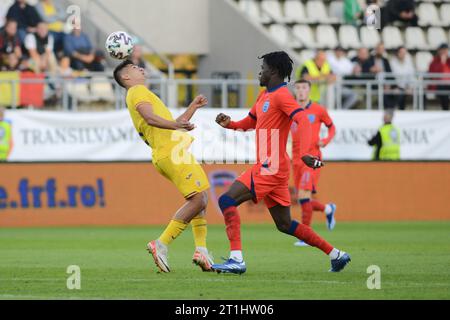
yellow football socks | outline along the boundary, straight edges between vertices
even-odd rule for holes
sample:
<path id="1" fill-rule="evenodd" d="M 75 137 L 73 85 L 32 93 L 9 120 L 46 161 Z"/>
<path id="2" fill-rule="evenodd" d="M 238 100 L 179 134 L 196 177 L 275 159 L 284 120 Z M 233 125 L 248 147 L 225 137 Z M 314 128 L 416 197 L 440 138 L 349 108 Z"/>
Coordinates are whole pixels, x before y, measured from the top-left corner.
<path id="1" fill-rule="evenodd" d="M 195 217 L 195 218 L 191 220 L 192 229 L 194 238 L 195 246 L 198 247 L 202 247 L 206 248 L 207 227 L 207 220 L 202 217 Z"/>
<path id="2" fill-rule="evenodd" d="M 176 220 L 171 220 L 169 224 L 159 238 L 160 242 L 167 246 L 168 245 L 180 235 L 186 228 L 188 224 L 183 222 L 184 221 Z"/>

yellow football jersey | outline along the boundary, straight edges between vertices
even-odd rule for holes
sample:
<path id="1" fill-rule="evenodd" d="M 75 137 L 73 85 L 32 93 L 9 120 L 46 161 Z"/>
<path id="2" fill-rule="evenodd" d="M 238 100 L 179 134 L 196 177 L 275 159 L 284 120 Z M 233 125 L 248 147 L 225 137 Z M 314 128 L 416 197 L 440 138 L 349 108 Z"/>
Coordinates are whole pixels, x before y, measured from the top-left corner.
<path id="1" fill-rule="evenodd" d="M 146 121 L 139 113 L 136 108 L 140 103 L 147 102 L 151 104 L 153 108 L 153 113 L 162 118 L 174 121 L 174 118 L 169 110 L 157 96 L 143 85 L 137 85 L 129 89 L 127 93 L 126 101 L 128 109 L 134 125 L 139 134 L 146 144 L 148 144 L 152 149 L 154 162 L 171 155 L 173 148 L 181 143 L 188 141 L 189 145 L 193 141 L 193 137 L 184 132 L 158 128 L 150 125 Z"/>

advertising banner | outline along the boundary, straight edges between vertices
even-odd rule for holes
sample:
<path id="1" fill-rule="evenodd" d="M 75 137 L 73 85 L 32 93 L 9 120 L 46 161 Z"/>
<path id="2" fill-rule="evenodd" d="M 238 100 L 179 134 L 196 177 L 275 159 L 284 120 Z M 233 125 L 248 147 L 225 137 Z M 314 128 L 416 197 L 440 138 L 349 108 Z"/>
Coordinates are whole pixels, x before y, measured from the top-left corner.
<path id="1" fill-rule="evenodd" d="M 12 124 L 13 147 L 8 160 L 13 162 L 54 161 L 147 161 L 151 159 L 151 151 L 141 139 L 134 128 L 126 109 L 118 111 L 102 112 L 59 112 L 37 111 L 6 111 L 6 117 Z M 205 163 L 250 163 L 256 161 L 255 132 L 241 132 L 224 129 L 215 123 L 216 116 L 220 111 L 228 114 L 235 120 L 239 120 L 248 115 L 247 109 L 200 109 L 191 121 L 197 126 L 190 134 L 196 138 L 190 149 L 199 161 Z M 397 112 L 393 121 L 401 133 L 401 160 L 450 160 L 450 112 Z M 323 150 L 324 160 L 371 160 L 373 149 L 367 143 L 382 124 L 382 112 L 374 111 L 331 111 L 330 114 L 337 128 L 335 139 Z M 184 109 L 172 110 L 174 117 L 178 116 Z M 321 134 L 326 135 L 327 129 L 323 126 Z"/>
<path id="2" fill-rule="evenodd" d="M 0 163 L 0 227 L 52 226 L 105 225 L 165 225 L 185 201 L 172 183 L 158 173 L 150 162 L 131 162 L 126 163 L 62 163 L 16 164 Z M 450 178 L 450 162 L 425 163 L 415 162 L 396 162 L 388 163 L 358 162 L 352 163 L 341 162 L 327 164 L 321 171 L 318 199 L 325 203 L 332 202 L 337 204 L 337 221 L 383 221 L 440 220 L 450 220 L 450 206 L 445 205 L 448 195 L 448 182 Z M 248 169 L 251 165 L 203 165 L 211 185 L 207 210 L 207 220 L 213 224 L 223 224 L 223 218 L 217 203 L 220 196 L 242 172 Z M 243 223 L 272 223 L 272 219 L 263 201 L 257 204 L 249 201 L 238 207 Z M 296 199 L 294 187 L 291 182 L 291 215 L 301 221 L 301 211 Z M 314 223 L 325 223 L 325 214 L 318 212 L 314 214 Z"/>

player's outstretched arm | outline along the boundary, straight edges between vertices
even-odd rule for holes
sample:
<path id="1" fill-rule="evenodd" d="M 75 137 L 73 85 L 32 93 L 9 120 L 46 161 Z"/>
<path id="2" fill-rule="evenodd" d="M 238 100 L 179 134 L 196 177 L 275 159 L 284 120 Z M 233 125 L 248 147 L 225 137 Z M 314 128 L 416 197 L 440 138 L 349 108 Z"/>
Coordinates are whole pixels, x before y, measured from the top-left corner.
<path id="1" fill-rule="evenodd" d="M 191 123 L 185 120 L 173 121 L 167 120 L 157 115 L 153 112 L 153 106 L 149 103 L 140 103 L 136 108 L 139 113 L 147 123 L 148 125 L 164 129 L 175 130 L 181 129 L 189 131 L 193 130 L 196 126 Z"/>
<path id="2" fill-rule="evenodd" d="M 245 118 L 237 122 L 231 121 L 231 120 L 230 116 L 229 116 L 222 113 L 218 114 L 216 118 L 216 122 L 223 127 L 228 129 L 237 130 L 242 130 L 246 131 L 248 130 L 255 129 L 256 127 L 256 119 L 252 115 L 251 113 Z"/>
<path id="3" fill-rule="evenodd" d="M 208 102 L 207 98 L 203 95 L 199 95 L 193 100 L 184 113 L 177 118 L 177 121 L 189 121 L 198 109 L 203 107 L 207 105 L 209 103 Z"/>

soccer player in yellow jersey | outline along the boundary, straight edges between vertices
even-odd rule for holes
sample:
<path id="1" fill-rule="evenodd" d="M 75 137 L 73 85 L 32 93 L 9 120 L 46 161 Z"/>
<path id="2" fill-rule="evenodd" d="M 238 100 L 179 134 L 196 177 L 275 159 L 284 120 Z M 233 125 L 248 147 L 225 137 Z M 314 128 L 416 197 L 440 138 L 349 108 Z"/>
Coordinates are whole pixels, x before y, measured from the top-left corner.
<path id="1" fill-rule="evenodd" d="M 205 211 L 208 199 L 207 192 L 209 184 L 206 174 L 190 152 L 186 151 L 193 141 L 192 137 L 184 131 L 192 131 L 196 127 L 189 121 L 197 110 L 208 103 L 207 99 L 201 95 L 196 97 L 183 114 L 174 120 L 172 114 L 160 99 L 145 86 L 146 75 L 143 69 L 126 60 L 115 68 L 114 77 L 118 84 L 127 89 L 126 103 L 134 125 L 144 142 L 152 148 L 152 161 L 157 171 L 173 183 L 186 199 L 186 203 L 177 211 L 164 231 L 158 239 L 148 243 L 147 248 L 152 255 L 157 266 L 162 272 L 170 272 L 167 256 L 169 244 L 179 236 L 191 222 L 196 248 L 192 261 L 204 271 L 211 271 L 212 259 L 206 247 L 207 223 L 205 217 Z"/>

